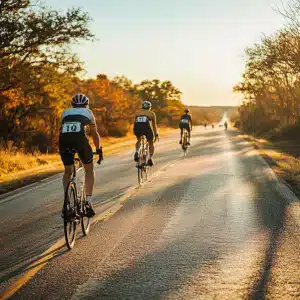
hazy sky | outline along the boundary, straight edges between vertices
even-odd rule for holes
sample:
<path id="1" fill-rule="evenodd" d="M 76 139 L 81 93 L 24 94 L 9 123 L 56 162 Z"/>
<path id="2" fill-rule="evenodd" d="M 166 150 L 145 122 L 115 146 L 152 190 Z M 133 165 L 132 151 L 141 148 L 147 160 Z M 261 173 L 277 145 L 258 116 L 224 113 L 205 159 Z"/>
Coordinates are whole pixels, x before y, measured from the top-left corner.
<path id="1" fill-rule="evenodd" d="M 63 9 L 67 7 L 78 6 L 89 12 L 93 19 L 90 27 L 99 40 L 92 43 L 84 43 L 74 48 L 84 62 L 89 76 L 93 77 L 99 73 L 106 73 L 110 78 L 118 74 L 123 74 L 136 82 L 146 79 L 157 78 L 163 80 L 171 80 L 183 93 L 183 100 L 186 104 L 207 105 L 236 105 L 238 101 L 232 91 L 232 86 L 239 81 L 244 68 L 244 48 L 260 40 L 262 33 L 271 34 L 281 27 L 284 22 L 283 18 L 273 10 L 277 7 L 281 7 L 282 0 L 105 0 L 45 0 L 50 6 Z"/>

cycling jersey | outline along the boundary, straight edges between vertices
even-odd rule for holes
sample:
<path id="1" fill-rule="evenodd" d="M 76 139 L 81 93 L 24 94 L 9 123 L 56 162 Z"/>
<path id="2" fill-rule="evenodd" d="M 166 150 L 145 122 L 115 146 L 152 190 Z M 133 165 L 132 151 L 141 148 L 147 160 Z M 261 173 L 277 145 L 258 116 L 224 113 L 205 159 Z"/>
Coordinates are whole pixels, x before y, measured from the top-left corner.
<path id="1" fill-rule="evenodd" d="M 179 127 L 182 128 L 191 129 L 192 125 L 192 116 L 189 114 L 185 114 L 181 116 Z"/>
<path id="2" fill-rule="evenodd" d="M 90 109 L 82 107 L 77 107 L 79 108 L 70 108 L 65 110 L 62 114 L 62 121 L 61 134 L 80 133 L 84 133 L 85 135 L 85 126 L 87 125 L 96 124 L 94 115 Z"/>
<path id="3" fill-rule="evenodd" d="M 59 142 L 59 149 L 64 165 L 72 165 L 74 162 L 74 154 L 77 152 L 82 162 L 86 164 L 92 162 L 93 158 L 93 153 L 87 137 L 85 129 L 86 125 L 96 125 L 95 117 L 90 109 L 84 107 L 68 108 L 62 114 L 62 124 L 60 129 Z"/>

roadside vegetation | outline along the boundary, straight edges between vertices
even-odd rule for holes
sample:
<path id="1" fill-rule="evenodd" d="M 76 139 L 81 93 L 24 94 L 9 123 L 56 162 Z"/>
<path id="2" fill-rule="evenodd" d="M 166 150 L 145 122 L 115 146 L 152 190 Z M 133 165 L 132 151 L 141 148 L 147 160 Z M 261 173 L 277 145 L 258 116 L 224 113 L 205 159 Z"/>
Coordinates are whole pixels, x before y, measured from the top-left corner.
<path id="1" fill-rule="evenodd" d="M 286 18 L 286 25 L 280 30 L 269 36 L 263 36 L 260 42 L 246 49 L 247 60 L 242 80 L 234 87 L 234 91 L 243 94 L 244 100 L 238 110 L 238 114 L 233 114 L 231 120 L 235 125 L 248 135 L 247 139 L 251 141 L 280 177 L 290 183 L 296 193 L 300 195 L 298 190 L 300 186 L 300 141 L 299 137 L 300 127 L 300 9 L 300 0 L 294 0 L 289 2 L 287 6 L 282 8 L 278 12 Z"/>

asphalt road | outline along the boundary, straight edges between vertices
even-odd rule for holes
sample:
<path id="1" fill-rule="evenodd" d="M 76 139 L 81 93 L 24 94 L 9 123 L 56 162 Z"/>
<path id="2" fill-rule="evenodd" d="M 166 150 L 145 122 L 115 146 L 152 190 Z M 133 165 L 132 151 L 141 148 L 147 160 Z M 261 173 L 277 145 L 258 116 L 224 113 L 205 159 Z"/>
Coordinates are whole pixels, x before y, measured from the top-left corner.
<path id="1" fill-rule="evenodd" d="M 132 157 L 133 151 L 121 153 L 112 158 L 106 159 L 96 172 L 97 179 L 94 197 L 98 220 L 92 227 L 89 237 L 82 237 L 80 232 L 74 250 L 68 251 L 62 241 L 63 231 L 60 213 L 63 198 L 60 176 L 56 177 L 0 200 L 0 254 L 1 298 L 24 299 L 229 299 L 300 299 L 300 201 L 274 174 L 253 148 L 234 131 L 226 132 L 221 128 L 203 130 L 199 128 L 193 131 L 192 145 L 186 157 L 182 156 L 178 143 L 178 134 L 166 137 L 158 143 L 151 179 L 139 189 L 133 189 L 137 184 L 137 176 Z"/>

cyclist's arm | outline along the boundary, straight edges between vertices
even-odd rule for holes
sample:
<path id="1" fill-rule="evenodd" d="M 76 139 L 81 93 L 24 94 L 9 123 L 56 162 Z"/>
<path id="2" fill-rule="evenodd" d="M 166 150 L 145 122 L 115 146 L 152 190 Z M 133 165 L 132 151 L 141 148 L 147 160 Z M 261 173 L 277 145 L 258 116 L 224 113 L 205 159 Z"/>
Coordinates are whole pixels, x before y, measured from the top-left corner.
<path id="1" fill-rule="evenodd" d="M 89 129 L 90 127 L 90 133 L 91 135 L 96 149 L 99 149 L 100 147 L 100 141 L 101 139 L 99 133 L 98 133 L 96 124 L 90 124 Z"/>
<path id="2" fill-rule="evenodd" d="M 89 125 L 90 129 L 90 133 L 92 137 L 94 144 L 96 148 L 96 150 L 100 149 L 100 136 L 97 130 L 97 127 L 95 118 L 92 112 L 90 111 L 91 116 L 90 121 L 91 119 L 91 123 Z"/>
<path id="3" fill-rule="evenodd" d="M 153 113 L 152 123 L 155 136 L 156 135 L 158 134 L 158 133 L 156 121 L 156 115 L 157 114 Z"/>
<path id="4" fill-rule="evenodd" d="M 191 131 L 193 127 L 192 120 L 192 116 L 190 119 Z"/>

